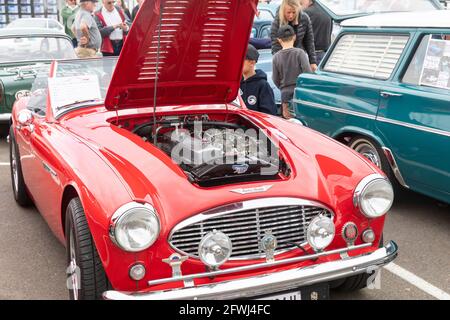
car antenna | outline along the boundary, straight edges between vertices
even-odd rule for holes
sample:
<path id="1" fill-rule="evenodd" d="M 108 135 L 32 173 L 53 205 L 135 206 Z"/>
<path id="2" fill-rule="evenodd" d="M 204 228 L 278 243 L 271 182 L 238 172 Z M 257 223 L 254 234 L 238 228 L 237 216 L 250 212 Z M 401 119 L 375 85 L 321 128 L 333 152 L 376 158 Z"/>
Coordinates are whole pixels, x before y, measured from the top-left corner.
<path id="1" fill-rule="evenodd" d="M 164 1 L 160 1 L 159 6 L 159 14 L 160 12 L 159 19 L 158 36 L 157 51 L 156 68 L 155 77 L 154 88 L 154 92 L 153 119 L 153 127 L 152 132 L 154 145 L 156 145 L 157 141 L 156 132 L 156 106 L 157 92 L 158 86 L 157 88 L 159 77 L 159 69 L 160 55 L 161 31 L 162 19 L 163 11 L 164 7 L 162 3 Z"/>

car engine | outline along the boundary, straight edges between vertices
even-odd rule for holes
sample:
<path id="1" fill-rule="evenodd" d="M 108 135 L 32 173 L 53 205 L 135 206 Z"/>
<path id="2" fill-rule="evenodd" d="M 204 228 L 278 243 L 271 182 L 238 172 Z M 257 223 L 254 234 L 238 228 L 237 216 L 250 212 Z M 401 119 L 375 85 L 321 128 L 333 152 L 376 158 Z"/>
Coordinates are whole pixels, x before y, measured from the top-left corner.
<path id="1" fill-rule="evenodd" d="M 289 176 L 289 169 L 284 161 L 280 161 L 278 149 L 270 139 L 256 128 L 244 123 L 215 120 L 211 120 L 207 114 L 202 116 L 164 117 L 136 126 L 132 131 L 147 141 L 155 145 L 169 156 L 183 169 L 190 181 L 204 187 L 240 182 L 250 181 L 280 179 L 280 173 Z"/>

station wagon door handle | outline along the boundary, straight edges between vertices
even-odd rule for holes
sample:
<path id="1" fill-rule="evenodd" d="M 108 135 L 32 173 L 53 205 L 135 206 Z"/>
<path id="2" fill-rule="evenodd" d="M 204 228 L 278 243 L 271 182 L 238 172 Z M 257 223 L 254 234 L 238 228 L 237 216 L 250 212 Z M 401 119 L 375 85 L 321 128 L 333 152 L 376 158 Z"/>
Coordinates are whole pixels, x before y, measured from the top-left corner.
<path id="1" fill-rule="evenodd" d="M 399 97 L 403 96 L 402 94 L 389 92 L 383 91 L 379 94 L 384 98 L 395 97 Z"/>

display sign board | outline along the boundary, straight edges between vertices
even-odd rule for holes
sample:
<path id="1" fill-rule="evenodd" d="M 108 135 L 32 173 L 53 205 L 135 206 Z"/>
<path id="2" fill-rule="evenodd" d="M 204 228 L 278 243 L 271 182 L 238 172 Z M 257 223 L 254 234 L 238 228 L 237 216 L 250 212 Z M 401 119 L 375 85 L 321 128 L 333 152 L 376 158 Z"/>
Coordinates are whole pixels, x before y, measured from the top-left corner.
<path id="1" fill-rule="evenodd" d="M 53 19 L 58 20 L 59 11 L 58 8 L 58 0 L 0 0 L 0 28 L 4 27 L 11 22 L 19 18 L 29 18 L 33 17 L 42 18 L 49 18 Z"/>
<path id="2" fill-rule="evenodd" d="M 48 81 L 49 91 L 51 104 L 56 115 L 58 112 L 58 108 L 70 104 L 90 100 L 101 100 L 101 95 L 99 81 L 95 75 L 86 75 L 82 76 L 77 76 L 61 77 L 49 78 Z"/>
<path id="3" fill-rule="evenodd" d="M 450 89 L 450 40 L 430 39 L 426 54 L 420 79 L 420 85 Z"/>

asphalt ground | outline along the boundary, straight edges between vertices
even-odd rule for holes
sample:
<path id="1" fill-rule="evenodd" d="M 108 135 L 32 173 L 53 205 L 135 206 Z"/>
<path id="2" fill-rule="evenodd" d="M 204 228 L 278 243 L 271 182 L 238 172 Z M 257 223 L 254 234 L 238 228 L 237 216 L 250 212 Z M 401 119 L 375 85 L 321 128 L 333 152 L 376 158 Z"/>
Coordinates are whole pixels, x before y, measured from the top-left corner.
<path id="1" fill-rule="evenodd" d="M 403 196 L 397 200 L 387 218 L 384 236 L 386 240 L 395 240 L 401 249 L 398 258 L 386 269 L 382 269 L 379 289 L 367 289 L 351 293 L 331 293 L 331 299 L 366 299 L 370 300 L 425 299 L 450 299 L 450 207 L 434 200 L 412 192 L 405 192 Z M 10 176 L 8 145 L 3 138 L 0 143 L 0 299 L 67 299 L 66 278 L 65 248 L 53 235 L 44 220 L 34 208 L 24 209 L 18 206 L 13 199 Z"/>

